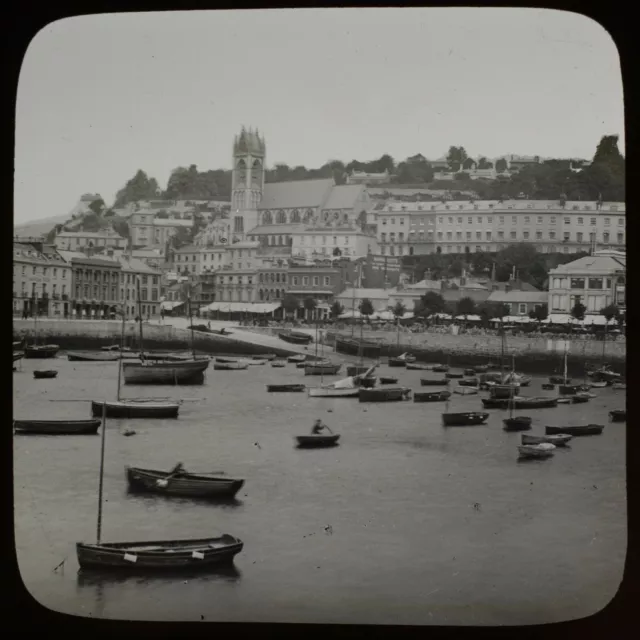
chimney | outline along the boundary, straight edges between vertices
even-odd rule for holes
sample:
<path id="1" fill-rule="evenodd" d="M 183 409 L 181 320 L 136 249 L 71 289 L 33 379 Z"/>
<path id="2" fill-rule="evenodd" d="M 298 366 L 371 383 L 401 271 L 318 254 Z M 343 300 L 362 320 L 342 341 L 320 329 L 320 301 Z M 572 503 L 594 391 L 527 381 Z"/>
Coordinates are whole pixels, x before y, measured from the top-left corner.
<path id="1" fill-rule="evenodd" d="M 463 287 L 466 285 L 466 276 L 465 278 L 464 275 L 460 278 L 460 286 Z"/>
<path id="2" fill-rule="evenodd" d="M 505 286 L 505 293 L 506 293 L 512 290 L 511 284 L 507 283 Z"/>

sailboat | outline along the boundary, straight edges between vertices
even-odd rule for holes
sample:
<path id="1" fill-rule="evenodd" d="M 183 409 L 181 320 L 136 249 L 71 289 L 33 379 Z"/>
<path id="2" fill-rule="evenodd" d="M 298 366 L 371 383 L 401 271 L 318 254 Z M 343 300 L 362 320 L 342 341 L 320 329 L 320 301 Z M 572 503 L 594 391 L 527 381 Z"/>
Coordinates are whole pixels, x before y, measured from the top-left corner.
<path id="1" fill-rule="evenodd" d="M 118 373 L 117 396 L 115 401 L 91 401 L 92 416 L 100 416 L 104 410 L 109 418 L 177 418 L 180 406 L 180 402 L 170 401 L 161 401 L 150 399 L 121 399 L 120 397 L 123 363 L 123 356 L 121 351 L 118 367 Z M 122 316 L 122 327 L 121 344 L 124 345 L 125 335 L 125 315 L 123 311 Z"/>
<path id="2" fill-rule="evenodd" d="M 312 362 L 306 361 L 297 365 L 304 369 L 304 375 L 336 375 L 339 371 L 342 365 L 339 363 L 335 364 L 324 358 L 323 354 L 324 350 L 324 341 L 322 342 L 320 359 L 318 359 L 318 327 L 316 322 L 316 339 L 315 360 Z"/>
<path id="3" fill-rule="evenodd" d="M 567 364 L 568 352 L 565 347 L 564 358 L 564 369 L 563 382 L 559 385 L 558 390 L 561 395 L 574 395 L 579 389 L 579 385 L 572 385 L 568 384 L 567 369 Z"/>
<path id="4" fill-rule="evenodd" d="M 145 358 L 143 347 L 142 315 L 139 311 L 140 321 L 140 356 L 141 362 L 132 362 L 122 363 L 123 373 L 125 384 L 203 384 L 205 371 L 209 365 L 209 358 L 196 359 L 193 341 L 193 329 L 191 330 L 192 336 L 192 351 L 193 359 L 177 361 L 161 362 L 148 362 Z M 138 293 L 138 306 L 140 306 L 140 281 L 137 285 Z"/>
<path id="5" fill-rule="evenodd" d="M 236 555 L 242 551 L 244 544 L 241 540 L 228 534 L 217 537 L 197 539 L 103 543 L 101 539 L 105 443 L 106 437 L 106 403 L 103 403 L 101 448 L 96 543 L 76 542 L 77 558 L 81 569 L 124 570 L 142 571 L 175 570 L 190 570 L 207 568 L 231 563 Z"/>
<path id="6" fill-rule="evenodd" d="M 514 400 L 514 388 L 512 385 L 511 390 L 511 394 L 509 402 L 509 418 L 503 419 L 504 429 L 507 431 L 521 431 L 531 429 L 532 419 L 533 418 L 525 416 L 514 416 L 515 401 Z M 512 356 L 512 380 L 515 375 L 515 358 Z"/>
<path id="7" fill-rule="evenodd" d="M 441 414 L 442 418 L 443 426 L 471 426 L 484 424 L 487 420 L 490 414 L 486 412 L 477 412 L 479 411 L 453 413 L 449 412 L 450 401 L 448 396 L 446 402 L 445 413 Z"/>
<path id="8" fill-rule="evenodd" d="M 43 344 L 41 345 L 37 343 L 37 309 L 34 315 L 34 343 L 24 347 L 24 359 L 36 359 L 55 358 L 60 348 L 59 345 L 53 344 Z"/>

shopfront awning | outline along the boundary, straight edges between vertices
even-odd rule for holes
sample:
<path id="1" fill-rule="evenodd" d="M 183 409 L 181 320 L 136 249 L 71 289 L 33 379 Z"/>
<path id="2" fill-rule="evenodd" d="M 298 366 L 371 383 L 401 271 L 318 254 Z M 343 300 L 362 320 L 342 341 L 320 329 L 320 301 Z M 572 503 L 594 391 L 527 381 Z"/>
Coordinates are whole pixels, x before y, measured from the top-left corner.
<path id="1" fill-rule="evenodd" d="M 217 311 L 225 313 L 239 313 L 243 312 L 248 313 L 258 313 L 260 314 L 271 313 L 280 307 L 280 303 L 254 303 L 232 302 L 219 302 L 214 302 L 200 310 L 203 311 Z"/>
<path id="2" fill-rule="evenodd" d="M 183 301 L 162 301 L 160 307 L 161 305 L 161 309 L 165 311 L 169 311 L 174 309 L 180 306 L 185 304 L 185 302 Z"/>

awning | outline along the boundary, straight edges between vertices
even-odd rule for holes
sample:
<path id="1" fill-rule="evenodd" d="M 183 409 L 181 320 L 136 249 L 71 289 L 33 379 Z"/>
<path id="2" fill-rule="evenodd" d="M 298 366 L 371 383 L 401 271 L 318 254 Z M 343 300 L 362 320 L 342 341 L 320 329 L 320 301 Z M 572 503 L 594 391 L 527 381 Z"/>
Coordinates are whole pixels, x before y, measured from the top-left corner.
<path id="1" fill-rule="evenodd" d="M 161 305 L 161 309 L 166 311 L 174 309 L 186 303 L 184 302 L 186 301 L 162 301 L 160 307 Z"/>
<path id="2" fill-rule="evenodd" d="M 448 320 L 452 319 L 452 316 L 448 314 L 444 313 L 436 313 L 429 316 L 429 319 L 433 318 L 444 319 L 448 319 Z"/>
<path id="3" fill-rule="evenodd" d="M 222 302 L 218 301 L 210 304 L 202 309 L 200 310 L 209 311 L 217 311 L 229 313 L 237 313 L 241 312 L 252 313 L 271 313 L 281 306 L 279 303 L 255 303 L 233 302 Z"/>
<path id="4" fill-rule="evenodd" d="M 479 321 L 481 320 L 480 316 L 472 314 L 466 316 L 462 315 L 458 315 L 454 318 L 457 320 L 465 320 L 465 319 L 469 321 Z"/>

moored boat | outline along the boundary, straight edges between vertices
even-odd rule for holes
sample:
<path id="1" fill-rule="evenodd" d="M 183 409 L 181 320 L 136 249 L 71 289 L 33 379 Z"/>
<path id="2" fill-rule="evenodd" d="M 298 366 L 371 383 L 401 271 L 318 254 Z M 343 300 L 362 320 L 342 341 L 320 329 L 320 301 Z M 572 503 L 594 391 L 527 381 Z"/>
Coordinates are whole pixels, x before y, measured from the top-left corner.
<path id="1" fill-rule="evenodd" d="M 388 363 L 387 363 L 389 367 L 406 367 L 407 362 L 403 359 L 391 357 L 389 358 L 388 359 Z"/>
<path id="2" fill-rule="evenodd" d="M 342 365 L 341 364 L 327 363 L 305 363 L 304 371 L 305 375 L 336 375 L 339 371 Z"/>
<path id="3" fill-rule="evenodd" d="M 58 370 L 36 370 L 32 372 L 35 379 L 49 379 L 56 378 L 58 374 Z"/>
<path id="4" fill-rule="evenodd" d="M 449 380 L 446 378 L 421 378 L 420 381 L 421 386 L 444 386 L 449 385 Z"/>
<path id="5" fill-rule="evenodd" d="M 371 368 L 368 366 L 363 366 L 349 365 L 346 370 L 348 376 L 356 376 L 367 372 Z"/>
<path id="6" fill-rule="evenodd" d="M 98 361 L 102 362 L 109 361 L 117 361 L 121 358 L 120 353 L 116 353 L 103 351 L 67 351 L 67 357 L 69 361 Z"/>
<path id="7" fill-rule="evenodd" d="M 24 359 L 36 359 L 55 358 L 59 350 L 59 346 L 54 344 L 49 344 L 47 345 L 34 345 L 26 346 L 24 350 Z"/>
<path id="8" fill-rule="evenodd" d="M 443 413 L 442 416 L 443 426 L 471 426 L 484 424 L 489 417 L 489 413 L 483 412 L 460 412 L 456 413 Z"/>
<path id="9" fill-rule="evenodd" d="M 462 379 L 464 376 L 464 374 L 459 372 L 448 372 L 444 374 L 447 379 Z"/>
<path id="10" fill-rule="evenodd" d="M 626 420 L 626 410 L 613 410 L 609 412 L 610 419 L 614 422 L 625 422 Z"/>
<path id="11" fill-rule="evenodd" d="M 407 362 L 406 365 L 406 369 L 409 370 L 420 370 L 429 371 L 432 369 L 432 365 L 425 364 L 413 362 Z"/>
<path id="12" fill-rule="evenodd" d="M 523 445 L 519 445 L 518 449 L 520 457 L 525 458 L 547 458 L 553 455 L 556 447 L 550 443 L 539 443 L 541 444 Z"/>
<path id="13" fill-rule="evenodd" d="M 589 385 L 593 388 L 604 388 L 610 385 L 611 384 L 607 381 L 602 380 L 604 381 L 592 381 Z"/>
<path id="14" fill-rule="evenodd" d="M 440 373 L 446 373 L 450 370 L 448 365 L 435 365 L 432 369 L 432 371 Z"/>
<path id="15" fill-rule="evenodd" d="M 555 384 L 551 383 L 543 383 L 541 386 L 543 390 L 554 390 L 555 388 Z"/>
<path id="16" fill-rule="evenodd" d="M 517 416 L 515 417 L 507 418 L 503 420 L 504 430 L 507 431 L 518 431 L 527 430 L 531 428 L 532 422 L 532 418 L 525 416 Z"/>
<path id="17" fill-rule="evenodd" d="M 284 360 L 273 360 L 271 363 L 271 367 L 276 368 L 282 368 L 286 367 L 286 361 Z"/>
<path id="18" fill-rule="evenodd" d="M 24 352 L 16 351 L 14 351 L 13 354 L 13 361 L 14 363 L 20 360 L 24 357 Z"/>
<path id="19" fill-rule="evenodd" d="M 110 418 L 177 418 L 180 406 L 179 402 L 138 399 L 123 399 L 114 401 L 91 401 L 91 412 L 94 417 L 103 416 L 103 406 L 106 405 L 106 416 Z"/>
<path id="20" fill-rule="evenodd" d="M 308 356 L 302 354 L 289 356 L 288 355 L 287 360 L 290 363 L 304 363 L 307 357 Z"/>
<path id="21" fill-rule="evenodd" d="M 354 398 L 359 396 L 360 388 L 356 386 L 349 388 L 337 388 L 329 386 L 323 387 L 314 387 L 308 389 L 308 396 L 311 397 L 345 398 Z"/>
<path id="22" fill-rule="evenodd" d="M 231 563 L 236 555 L 242 551 L 244 545 L 240 539 L 224 533 L 221 537 L 197 539 L 139 542 L 103 543 L 94 544 L 76 543 L 77 558 L 81 568 L 145 571 L 156 570 L 178 570 L 191 571 Z"/>
<path id="23" fill-rule="evenodd" d="M 583 393 L 578 393 L 572 396 L 571 397 L 571 403 L 574 404 L 581 403 L 585 403 L 589 401 L 590 399 L 590 395 Z"/>
<path id="24" fill-rule="evenodd" d="M 118 344 L 112 344 L 114 345 L 103 346 L 102 345 L 101 350 L 106 351 L 115 351 L 130 352 L 132 351 L 130 347 L 124 346 L 122 347 Z"/>
<path id="25" fill-rule="evenodd" d="M 237 363 L 240 359 L 239 357 L 223 356 L 219 356 L 215 357 L 215 362 L 222 363 Z"/>
<path id="26" fill-rule="evenodd" d="M 519 387 L 518 383 L 513 383 L 508 385 L 496 384 L 491 386 L 489 390 L 491 398 L 498 399 L 509 399 L 512 395 L 518 391 Z"/>
<path id="27" fill-rule="evenodd" d="M 479 393 L 478 387 L 472 387 L 462 385 L 464 386 L 457 386 L 453 388 L 453 392 L 459 395 L 475 395 Z"/>
<path id="28" fill-rule="evenodd" d="M 586 425 L 572 426 L 545 426 L 545 434 L 549 435 L 562 434 L 566 434 L 574 436 L 579 436 L 598 435 L 602 433 L 605 425 L 591 424 Z"/>
<path id="29" fill-rule="evenodd" d="M 379 380 L 380 384 L 384 385 L 393 384 L 397 384 L 399 379 L 394 377 L 380 376 Z"/>
<path id="30" fill-rule="evenodd" d="M 413 397 L 414 402 L 432 402 L 445 401 L 450 398 L 451 394 L 449 391 L 443 390 L 442 391 L 426 392 L 414 392 Z"/>
<path id="31" fill-rule="evenodd" d="M 296 436 L 295 438 L 298 448 L 322 448 L 336 446 L 340 437 L 340 434 L 310 434 L 312 435 Z"/>
<path id="32" fill-rule="evenodd" d="M 154 493 L 162 495 L 204 498 L 221 498 L 232 499 L 244 485 L 245 481 L 241 479 L 226 478 L 220 477 L 220 474 L 180 472 L 176 473 L 172 472 L 144 469 L 133 467 L 126 467 L 126 477 L 130 489 Z"/>
<path id="33" fill-rule="evenodd" d="M 278 337 L 284 341 L 288 342 L 292 344 L 302 345 L 306 345 L 310 344 L 313 340 L 312 336 L 308 334 L 300 332 L 278 332 Z"/>
<path id="34" fill-rule="evenodd" d="M 96 434 L 101 424 L 101 420 L 97 419 L 73 420 L 68 420 L 14 420 L 13 423 L 15 434 L 54 435 L 91 435 Z"/>
<path id="35" fill-rule="evenodd" d="M 572 383 L 570 378 L 566 378 L 566 380 L 564 376 L 556 375 L 554 375 L 549 377 L 549 382 L 553 384 L 568 384 Z"/>
<path id="36" fill-rule="evenodd" d="M 253 361 L 254 360 L 261 360 L 272 361 L 276 360 L 277 356 L 275 353 L 267 353 L 265 354 L 257 354 L 252 356 Z"/>
<path id="37" fill-rule="evenodd" d="M 349 355 L 356 355 L 364 358 L 375 359 L 379 359 L 381 350 L 381 345 L 371 341 L 351 339 L 342 337 L 336 337 L 335 348 L 336 352 Z"/>
<path id="38" fill-rule="evenodd" d="M 562 384 L 558 386 L 558 390 L 561 395 L 572 395 L 577 394 L 580 388 L 580 385 L 572 385 Z"/>
<path id="39" fill-rule="evenodd" d="M 479 379 L 476 377 L 470 377 L 472 378 L 462 379 L 461 378 L 458 382 L 459 387 L 460 386 L 473 387 L 477 387 L 479 384 Z"/>
<path id="40" fill-rule="evenodd" d="M 536 435 L 522 434 L 521 439 L 522 444 L 527 445 L 547 443 L 553 444 L 557 447 L 565 445 L 574 437 L 568 434 L 546 435 L 542 436 Z"/>
<path id="41" fill-rule="evenodd" d="M 615 390 L 626 390 L 626 382 L 614 382 L 611 384 L 611 388 Z"/>
<path id="42" fill-rule="evenodd" d="M 513 403 L 513 408 L 517 410 L 522 409 L 528 409 L 551 408 L 556 407 L 558 403 L 558 398 L 544 397 L 545 396 L 535 397 L 514 396 L 513 400 L 498 398 L 483 398 L 482 403 L 484 408 L 508 409 L 510 404 Z"/>
<path id="43" fill-rule="evenodd" d="M 149 363 L 122 362 L 123 377 L 126 384 L 202 384 L 204 380 L 204 372 L 208 368 L 210 360 L 197 360 Z"/>
<path id="44" fill-rule="evenodd" d="M 213 369 L 218 371 L 239 370 L 244 370 L 248 369 L 249 364 L 246 362 L 237 362 L 239 361 L 231 362 L 220 362 L 216 361 L 213 365 Z"/>
<path id="45" fill-rule="evenodd" d="M 466 368 L 463 370 L 463 374 L 466 376 L 475 376 L 477 372 L 476 368 Z"/>
<path id="46" fill-rule="evenodd" d="M 268 384 L 266 386 L 268 392 L 303 392 L 307 387 L 303 384 Z"/>
<path id="47" fill-rule="evenodd" d="M 401 401 L 405 399 L 410 395 L 411 391 L 408 387 L 387 387 L 385 388 L 377 388 L 371 389 L 359 388 L 359 402 L 386 402 Z"/>

